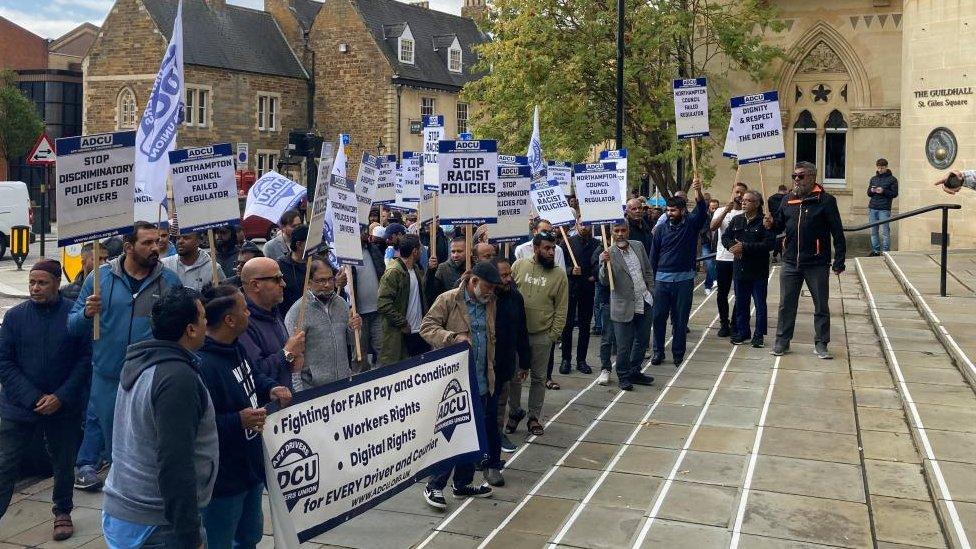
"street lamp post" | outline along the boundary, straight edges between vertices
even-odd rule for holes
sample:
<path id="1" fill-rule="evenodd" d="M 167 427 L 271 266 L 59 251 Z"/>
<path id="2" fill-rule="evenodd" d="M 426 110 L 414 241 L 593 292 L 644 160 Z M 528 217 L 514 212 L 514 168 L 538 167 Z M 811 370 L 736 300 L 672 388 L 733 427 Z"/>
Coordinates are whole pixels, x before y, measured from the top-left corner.
<path id="1" fill-rule="evenodd" d="M 616 85 L 616 149 L 623 149 L 623 128 L 624 94 L 623 90 L 624 82 L 624 18 L 625 0 L 617 0 L 617 38 Z"/>

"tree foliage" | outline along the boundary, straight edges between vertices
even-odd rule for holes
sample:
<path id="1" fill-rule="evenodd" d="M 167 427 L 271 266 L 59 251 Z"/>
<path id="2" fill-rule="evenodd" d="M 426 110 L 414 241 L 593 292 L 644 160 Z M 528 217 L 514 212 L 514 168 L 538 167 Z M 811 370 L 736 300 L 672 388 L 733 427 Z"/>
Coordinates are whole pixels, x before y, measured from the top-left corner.
<path id="1" fill-rule="evenodd" d="M 473 116 L 474 132 L 481 138 L 499 139 L 500 150 L 519 154 L 528 143 L 533 105 L 539 104 L 545 157 L 581 161 L 589 159 L 594 148 L 611 146 L 615 133 L 617 4 L 610 0 L 495 0 L 484 29 L 493 39 L 479 48 L 479 66 L 486 76 L 465 86 L 463 95 L 481 106 Z M 676 182 L 675 165 L 679 157 L 690 167 L 690 145 L 675 138 L 672 92 L 673 78 L 708 76 L 710 119 L 713 137 L 699 146 L 699 157 L 711 147 L 723 145 L 728 117 L 728 73 L 735 70 L 759 81 L 773 60 L 783 54 L 779 49 L 764 43 L 761 35 L 752 32 L 756 25 L 779 30 L 771 9 L 764 0 L 654 0 L 636 4 L 630 0 L 625 10 L 624 119 L 623 142 L 629 153 L 628 172 L 632 181 L 644 170 L 666 197 L 691 181 Z M 713 168 L 700 162 L 699 168 L 707 178 L 713 173 Z"/>
<path id="2" fill-rule="evenodd" d="M 33 104 L 16 86 L 16 74 L 11 71 L 2 71 L 0 75 L 0 155 L 12 158 L 27 154 L 37 138 L 44 131 L 44 123 L 38 115 Z"/>

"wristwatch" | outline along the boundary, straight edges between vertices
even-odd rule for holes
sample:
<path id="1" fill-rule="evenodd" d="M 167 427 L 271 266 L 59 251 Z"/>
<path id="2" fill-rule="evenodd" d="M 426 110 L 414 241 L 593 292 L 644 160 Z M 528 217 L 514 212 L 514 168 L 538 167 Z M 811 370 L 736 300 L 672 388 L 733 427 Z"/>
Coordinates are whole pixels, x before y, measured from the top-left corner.
<path id="1" fill-rule="evenodd" d="M 298 356 L 288 350 L 284 350 L 284 357 L 285 361 L 289 363 L 293 363 L 297 357 Z"/>

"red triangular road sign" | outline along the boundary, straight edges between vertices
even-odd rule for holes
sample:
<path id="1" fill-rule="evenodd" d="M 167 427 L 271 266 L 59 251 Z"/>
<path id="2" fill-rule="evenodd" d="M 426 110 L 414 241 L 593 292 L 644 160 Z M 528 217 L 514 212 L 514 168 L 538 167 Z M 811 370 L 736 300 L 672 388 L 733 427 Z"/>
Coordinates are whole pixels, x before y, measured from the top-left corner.
<path id="1" fill-rule="evenodd" d="M 49 166 L 55 163 L 56 157 L 53 144 L 46 134 L 42 134 L 32 148 L 27 158 L 27 164 L 34 166 Z"/>

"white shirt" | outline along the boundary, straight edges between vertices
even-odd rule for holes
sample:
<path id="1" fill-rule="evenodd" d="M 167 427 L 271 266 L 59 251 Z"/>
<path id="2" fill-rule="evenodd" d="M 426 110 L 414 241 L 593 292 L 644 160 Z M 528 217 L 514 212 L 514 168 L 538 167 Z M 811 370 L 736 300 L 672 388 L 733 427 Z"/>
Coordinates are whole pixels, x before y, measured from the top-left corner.
<path id="1" fill-rule="evenodd" d="M 419 333 L 422 320 L 422 308 L 419 290 L 419 284 L 415 273 L 412 269 L 408 269 L 410 281 L 410 293 L 407 305 L 406 318 L 412 333 Z"/>
<path id="2" fill-rule="evenodd" d="M 722 243 L 722 237 L 723 233 L 728 227 L 732 219 L 743 213 L 743 210 L 732 210 L 725 216 L 717 233 L 717 246 L 715 260 L 720 261 L 730 262 L 734 261 L 734 255 L 726 249 Z M 718 218 L 727 207 L 717 209 L 712 218 L 713 221 Z"/>
<path id="3" fill-rule="evenodd" d="M 534 255 L 534 249 L 532 241 L 530 240 L 515 247 L 515 256 L 516 260 L 521 259 L 531 259 Z M 555 249 L 555 257 L 554 261 L 556 266 L 561 268 L 567 272 L 564 254 L 562 247 L 557 245 Z"/>
<path id="4" fill-rule="evenodd" d="M 650 293 L 647 289 L 639 259 L 629 246 L 625 249 L 620 249 L 633 284 L 634 290 L 635 314 L 644 314 L 645 304 L 651 305 L 653 300 Z"/>

